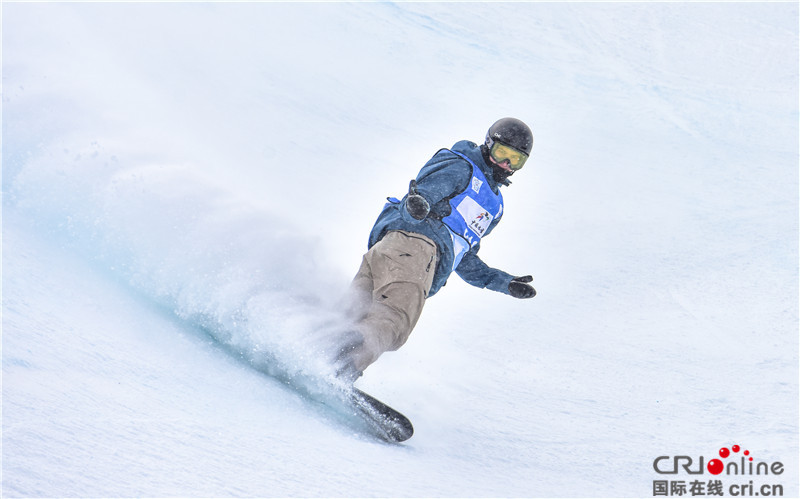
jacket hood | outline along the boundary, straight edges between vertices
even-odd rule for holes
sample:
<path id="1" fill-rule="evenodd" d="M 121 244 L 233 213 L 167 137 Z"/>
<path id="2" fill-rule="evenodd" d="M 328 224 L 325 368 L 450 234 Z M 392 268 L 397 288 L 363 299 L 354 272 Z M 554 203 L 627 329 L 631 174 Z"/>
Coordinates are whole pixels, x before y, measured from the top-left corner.
<path id="1" fill-rule="evenodd" d="M 496 175 L 495 166 L 488 163 L 488 156 L 483 153 L 482 147 L 473 142 L 466 140 L 462 140 L 453 145 L 451 150 L 463 154 L 471 159 L 481 170 L 489 182 L 493 191 L 497 192 L 500 185 L 510 185 L 510 181 L 508 181 L 507 176 L 500 175 Z"/>

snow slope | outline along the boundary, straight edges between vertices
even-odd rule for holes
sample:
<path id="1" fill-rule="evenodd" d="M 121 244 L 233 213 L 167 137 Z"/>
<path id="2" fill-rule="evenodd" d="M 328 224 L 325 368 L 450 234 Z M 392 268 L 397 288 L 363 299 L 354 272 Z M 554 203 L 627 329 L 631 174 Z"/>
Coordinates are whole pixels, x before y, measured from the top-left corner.
<path id="1" fill-rule="evenodd" d="M 721 446 L 743 445 L 757 461 L 784 463 L 783 475 L 720 478 L 727 487 L 739 481 L 782 485 L 785 497 L 798 494 L 798 5 L 792 3 L 3 3 L 3 141 L 2 494 L 6 496 L 559 496 L 652 496 L 654 480 L 693 480 L 694 476 L 656 474 L 652 461 L 663 454 L 714 457 Z M 358 385 L 406 413 L 416 425 L 415 438 L 398 447 L 366 439 L 268 373 L 317 373 L 327 327 L 338 319 L 341 295 L 360 262 L 369 230 L 386 196 L 403 194 L 409 180 L 436 150 L 465 138 L 479 142 L 494 119 L 511 115 L 531 123 L 536 140 L 532 159 L 506 192 L 507 214 L 480 252 L 487 263 L 519 275 L 533 273 L 539 296 L 526 302 L 469 287 L 455 277 L 428 305 L 407 346 L 372 365 Z"/>

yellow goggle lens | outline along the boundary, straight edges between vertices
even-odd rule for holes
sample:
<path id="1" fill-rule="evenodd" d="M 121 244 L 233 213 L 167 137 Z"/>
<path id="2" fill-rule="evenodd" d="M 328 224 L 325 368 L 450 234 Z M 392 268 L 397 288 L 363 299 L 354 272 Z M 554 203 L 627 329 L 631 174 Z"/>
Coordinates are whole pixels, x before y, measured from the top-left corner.
<path id="1" fill-rule="evenodd" d="M 518 170 L 522 168 L 528 157 L 526 154 L 511 147 L 495 142 L 490 151 L 491 155 L 497 163 L 501 163 L 506 160 L 508 160 L 508 166 L 513 170 Z"/>

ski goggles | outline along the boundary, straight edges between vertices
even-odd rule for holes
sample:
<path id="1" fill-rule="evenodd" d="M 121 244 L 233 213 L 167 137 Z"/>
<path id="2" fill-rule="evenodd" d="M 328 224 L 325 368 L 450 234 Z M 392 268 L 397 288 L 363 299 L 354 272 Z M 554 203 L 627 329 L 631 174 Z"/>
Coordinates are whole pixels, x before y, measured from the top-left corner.
<path id="1" fill-rule="evenodd" d="M 511 147 L 502 144 L 498 142 L 494 142 L 490 150 L 491 157 L 499 164 L 508 159 L 508 165 L 510 169 L 515 171 L 521 169 L 528 158 L 528 155 Z"/>

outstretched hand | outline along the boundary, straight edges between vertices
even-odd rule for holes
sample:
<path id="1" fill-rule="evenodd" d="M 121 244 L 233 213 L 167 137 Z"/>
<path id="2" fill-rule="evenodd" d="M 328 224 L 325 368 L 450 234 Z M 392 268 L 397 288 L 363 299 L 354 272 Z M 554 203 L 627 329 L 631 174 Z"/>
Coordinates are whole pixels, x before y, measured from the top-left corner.
<path id="1" fill-rule="evenodd" d="M 534 297 L 536 295 L 536 291 L 530 283 L 534 278 L 530 275 L 517 277 L 510 282 L 508 288 L 510 295 L 516 298 L 525 299 Z"/>

